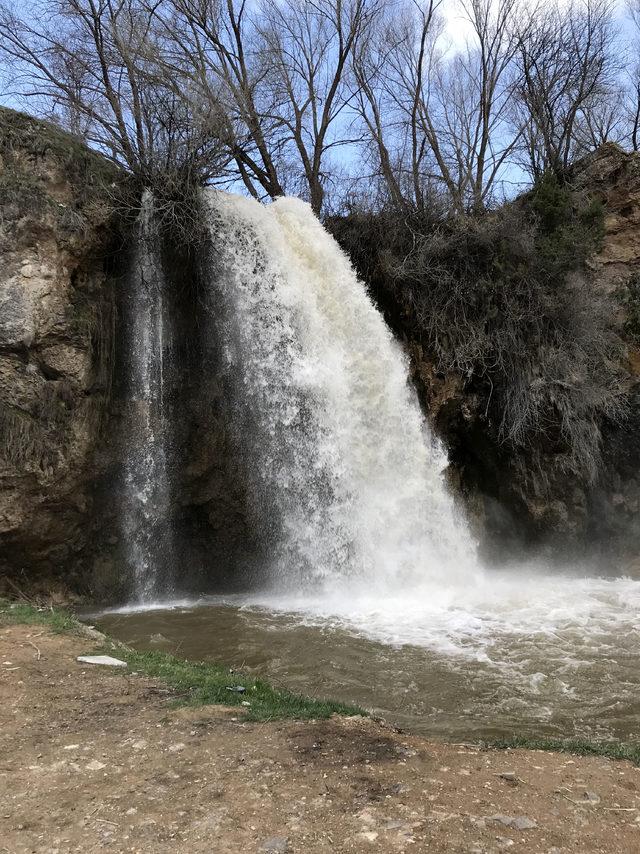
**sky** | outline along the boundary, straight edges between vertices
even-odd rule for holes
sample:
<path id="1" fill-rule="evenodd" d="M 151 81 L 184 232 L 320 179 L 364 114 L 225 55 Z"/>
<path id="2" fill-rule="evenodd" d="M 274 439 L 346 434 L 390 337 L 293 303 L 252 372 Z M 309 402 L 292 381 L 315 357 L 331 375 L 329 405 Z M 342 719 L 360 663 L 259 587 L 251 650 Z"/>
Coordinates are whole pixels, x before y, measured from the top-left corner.
<path id="1" fill-rule="evenodd" d="M 473 38 L 472 25 L 465 19 L 459 0 L 443 0 L 439 10 L 445 21 L 445 28 L 443 36 L 443 47 L 448 47 L 451 52 L 462 49 L 467 41 Z M 0 103 L 13 108 L 29 111 L 29 104 L 14 96 L 11 90 L 15 88 L 14 76 L 9 72 L 4 81 L 0 75 Z M 360 162 L 360 151 L 346 145 L 336 153 L 336 159 L 347 174 L 359 172 Z M 528 182 L 527 176 L 515 166 L 509 166 L 503 176 L 506 195 L 513 195 L 522 189 Z M 625 0 L 615 0 L 617 22 L 622 32 L 631 34 L 632 25 L 627 14 Z M 28 14 L 37 5 L 27 0 L 13 0 L 13 7 Z"/>

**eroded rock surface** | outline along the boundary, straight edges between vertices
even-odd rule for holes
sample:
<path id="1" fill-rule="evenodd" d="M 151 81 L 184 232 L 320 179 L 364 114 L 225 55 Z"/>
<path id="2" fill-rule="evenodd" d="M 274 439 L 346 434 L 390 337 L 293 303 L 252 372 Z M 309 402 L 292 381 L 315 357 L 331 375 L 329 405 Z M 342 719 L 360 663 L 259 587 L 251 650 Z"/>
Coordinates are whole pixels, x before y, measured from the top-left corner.
<path id="1" fill-rule="evenodd" d="M 55 128 L 5 109 L 0 114 L 0 568 L 18 580 L 22 570 L 32 578 L 40 574 L 51 577 L 62 567 L 67 571 L 74 554 L 82 550 L 90 530 L 92 459 L 108 399 L 114 282 L 108 271 L 111 209 L 104 191 L 117 176 L 102 160 Z"/>

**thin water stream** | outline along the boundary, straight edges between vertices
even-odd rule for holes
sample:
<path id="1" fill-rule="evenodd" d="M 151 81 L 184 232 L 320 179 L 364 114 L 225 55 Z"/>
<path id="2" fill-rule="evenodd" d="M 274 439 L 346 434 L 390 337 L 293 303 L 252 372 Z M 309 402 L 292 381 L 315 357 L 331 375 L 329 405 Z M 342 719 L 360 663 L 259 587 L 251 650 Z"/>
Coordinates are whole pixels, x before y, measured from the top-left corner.
<path id="1" fill-rule="evenodd" d="M 640 735 L 640 585 L 633 581 L 543 577 L 528 580 L 496 577 L 485 594 L 426 600 L 418 595 L 377 600 L 356 593 L 342 600 L 285 598 L 281 596 L 225 597 L 167 608 L 104 614 L 97 619 L 98 627 L 140 649 L 162 649 L 190 659 L 222 662 L 308 695 L 321 696 L 357 703 L 412 731 L 453 740 L 515 735 L 637 740 Z"/>

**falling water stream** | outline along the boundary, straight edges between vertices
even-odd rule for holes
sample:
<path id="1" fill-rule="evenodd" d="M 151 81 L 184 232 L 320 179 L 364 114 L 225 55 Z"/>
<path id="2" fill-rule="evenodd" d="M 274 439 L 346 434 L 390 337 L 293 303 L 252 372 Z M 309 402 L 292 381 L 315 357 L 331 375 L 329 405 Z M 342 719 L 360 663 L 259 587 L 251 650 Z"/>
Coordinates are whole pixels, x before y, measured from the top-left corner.
<path id="1" fill-rule="evenodd" d="M 220 338 L 233 406 L 230 426 L 238 452 L 238 468 L 249 487 L 251 515 L 270 547 L 263 582 L 245 594 L 180 603 L 154 581 L 155 563 L 146 538 L 130 547 L 140 555 L 137 603 L 99 617 L 98 623 L 113 634 L 144 648 L 180 649 L 180 654 L 241 665 L 294 689 L 358 702 L 414 729 L 451 736 L 523 732 L 630 738 L 640 735 L 640 583 L 627 579 L 588 577 L 578 567 L 559 575 L 526 565 L 500 573 L 479 566 L 467 524 L 455 506 L 444 482 L 446 455 L 425 424 L 409 381 L 406 359 L 343 253 L 303 202 L 285 198 L 265 207 L 250 199 L 210 191 L 205 198 L 213 251 L 210 286 L 225 310 L 211 321 L 211 334 Z M 163 453 L 149 426 L 146 455 L 131 469 L 130 486 L 134 499 L 156 514 L 166 492 Z M 141 369 L 142 399 L 154 387 Z M 157 371 L 157 352 L 153 344 L 145 350 Z"/>
<path id="2" fill-rule="evenodd" d="M 127 565 L 133 600 L 140 604 L 171 595 L 173 588 L 172 570 L 175 562 L 169 519 L 170 494 L 167 461 L 169 430 L 164 389 L 164 366 L 168 322 L 163 306 L 165 283 L 160 257 L 159 240 L 154 214 L 154 199 L 150 191 L 144 191 L 137 226 L 137 240 L 127 279 L 124 306 L 128 364 L 121 431 L 125 452 L 120 497 L 118 507 L 125 561 Z"/>
<path id="3" fill-rule="evenodd" d="M 468 528 L 458 515 L 443 480 L 447 457 L 426 426 L 409 382 L 406 358 L 346 258 L 305 203 L 287 197 L 267 206 L 239 196 L 211 193 L 208 197 L 212 238 L 219 251 L 213 286 L 221 289 L 229 306 L 227 325 L 221 330 L 231 371 L 239 378 L 235 422 L 257 516 L 268 505 L 274 538 L 269 584 L 285 591 L 319 589 L 335 593 L 336 585 L 362 583 L 371 591 L 410 590 L 423 583 L 480 583 L 481 578 Z"/>

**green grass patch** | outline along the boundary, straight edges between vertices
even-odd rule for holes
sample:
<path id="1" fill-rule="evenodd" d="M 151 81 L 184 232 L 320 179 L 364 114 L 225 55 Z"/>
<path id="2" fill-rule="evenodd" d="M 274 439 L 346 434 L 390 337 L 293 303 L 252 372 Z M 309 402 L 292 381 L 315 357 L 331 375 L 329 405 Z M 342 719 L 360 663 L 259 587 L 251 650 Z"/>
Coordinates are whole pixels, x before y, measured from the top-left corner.
<path id="1" fill-rule="evenodd" d="M 495 739 L 483 742 L 484 746 L 494 749 L 517 749 L 538 750 L 565 753 L 582 756 L 597 756 L 617 760 L 627 760 L 640 767 L 640 745 L 627 744 L 616 742 L 594 742 L 581 739 L 569 739 L 541 738 L 522 736 L 500 739 Z"/>
<path id="2" fill-rule="evenodd" d="M 111 639 L 99 652 L 114 655 L 128 663 L 129 671 L 160 679 L 176 692 L 176 702 L 180 705 L 199 705 L 220 704 L 240 707 L 249 721 L 263 721 L 288 718 L 299 719 L 325 719 L 333 714 L 346 715 L 367 715 L 362 709 L 348 704 L 321 699 L 310 698 L 277 688 L 262 680 L 230 670 L 222 665 L 200 662 L 191 662 L 163 652 L 139 652 Z M 0 626 L 17 624 L 42 625 L 61 633 L 79 633 L 83 625 L 68 612 L 21 602 L 13 603 L 0 599 Z M 245 687 L 244 693 L 227 689 L 239 686 Z"/>
<path id="3" fill-rule="evenodd" d="M 187 661 L 163 652 L 139 652 L 120 645 L 103 650 L 117 655 L 128 663 L 130 670 L 160 679 L 179 694 L 178 703 L 185 705 L 206 705 L 211 704 L 240 705 L 244 702 L 251 705 L 242 707 L 248 720 L 261 721 L 283 718 L 310 719 L 329 718 L 332 714 L 349 715 L 366 714 L 362 709 L 346 704 L 327 700 L 310 698 L 277 688 L 262 680 L 233 671 L 223 666 L 209 663 Z M 239 686 L 246 688 L 243 693 L 227 690 Z"/>
<path id="4" fill-rule="evenodd" d="M 65 611 L 48 607 L 42 607 L 24 602 L 11 602 L 0 598 L 0 626 L 4 626 L 20 624 L 45 626 L 57 633 L 75 633 L 79 631 L 81 624 L 72 615 Z"/>

